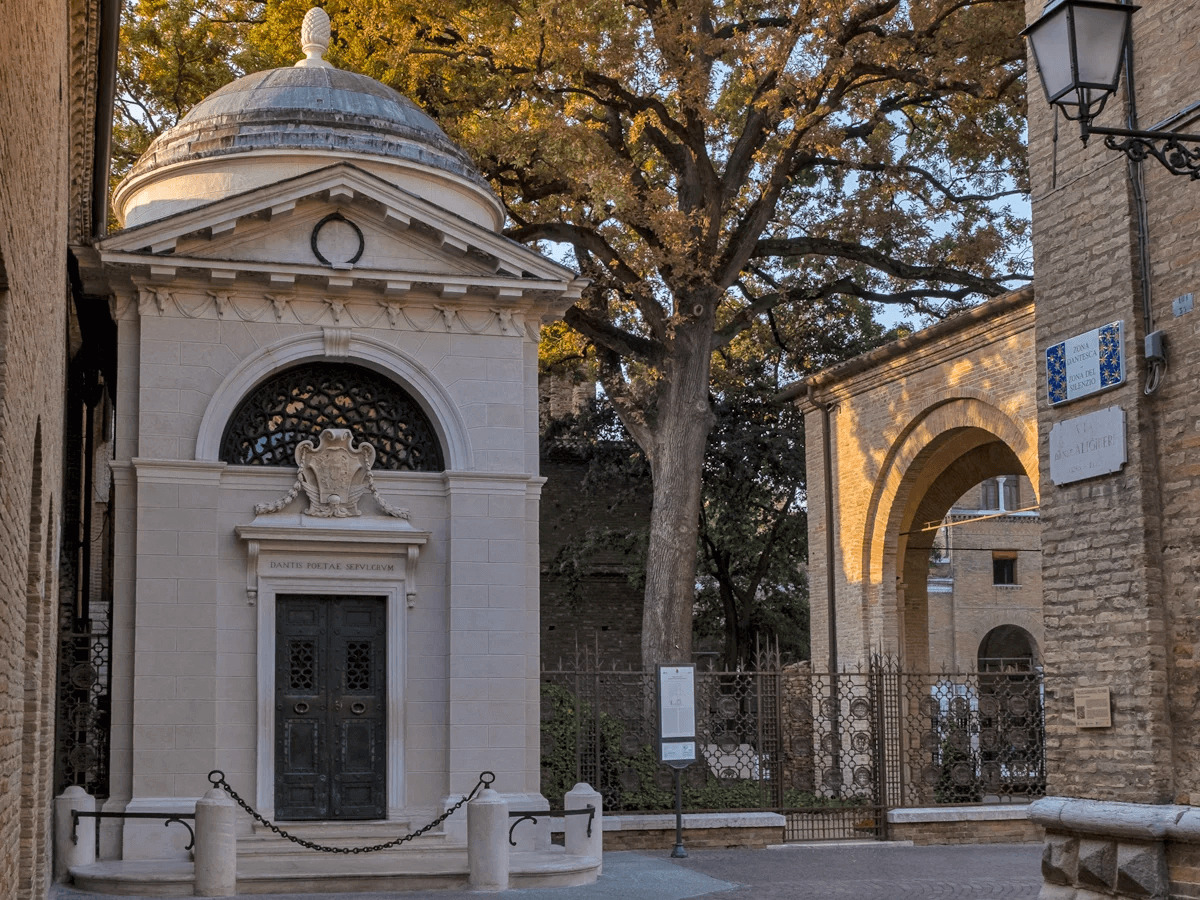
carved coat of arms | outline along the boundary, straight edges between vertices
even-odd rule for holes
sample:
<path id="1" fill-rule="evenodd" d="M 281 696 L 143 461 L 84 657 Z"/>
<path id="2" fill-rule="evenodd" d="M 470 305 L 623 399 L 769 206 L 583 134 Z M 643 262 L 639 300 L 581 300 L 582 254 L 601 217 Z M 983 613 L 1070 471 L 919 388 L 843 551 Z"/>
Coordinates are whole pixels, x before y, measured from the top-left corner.
<path id="1" fill-rule="evenodd" d="M 316 446 L 311 440 L 302 441 L 296 448 L 295 457 L 298 468 L 297 479 L 289 493 L 273 503 L 256 505 L 255 510 L 258 514 L 278 512 L 290 503 L 302 488 L 309 501 L 307 515 L 320 518 L 343 518 L 361 516 L 357 503 L 363 494 L 369 490 L 385 514 L 403 519 L 409 519 L 409 510 L 394 508 L 381 497 L 375 485 L 371 469 L 377 456 L 372 444 L 361 442 L 356 447 L 349 429 L 323 429 Z"/>

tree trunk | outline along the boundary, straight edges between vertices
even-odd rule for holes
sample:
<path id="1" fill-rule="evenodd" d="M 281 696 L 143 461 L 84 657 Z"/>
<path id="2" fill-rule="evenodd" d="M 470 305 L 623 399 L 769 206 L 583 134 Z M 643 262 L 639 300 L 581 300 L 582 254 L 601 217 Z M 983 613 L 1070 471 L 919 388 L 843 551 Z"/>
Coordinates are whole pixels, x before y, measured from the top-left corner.
<path id="1" fill-rule="evenodd" d="M 653 494 L 647 559 L 641 658 L 645 667 L 663 663 L 690 663 L 692 658 L 692 625 L 695 596 L 697 545 L 702 483 L 702 470 L 707 438 L 714 422 L 709 400 L 711 316 L 705 315 L 678 324 L 656 397 L 650 447 L 644 447 L 651 463 Z"/>

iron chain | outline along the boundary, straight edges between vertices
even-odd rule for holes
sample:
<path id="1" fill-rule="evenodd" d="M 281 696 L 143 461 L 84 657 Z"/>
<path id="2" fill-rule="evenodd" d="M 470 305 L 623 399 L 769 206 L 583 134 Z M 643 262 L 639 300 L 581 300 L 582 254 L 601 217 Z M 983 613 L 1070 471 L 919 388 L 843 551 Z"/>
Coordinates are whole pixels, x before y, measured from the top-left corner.
<path id="1" fill-rule="evenodd" d="M 311 850 L 322 852 L 344 854 L 359 854 L 375 852 L 393 848 L 419 837 L 441 824 L 451 815 L 472 799 L 481 788 L 489 788 L 495 779 L 495 774 L 487 770 L 481 773 L 477 782 L 470 792 L 439 816 L 418 830 L 385 843 L 360 847 L 337 847 L 320 844 L 295 836 L 264 817 L 241 797 L 225 779 L 223 770 L 214 769 L 207 776 L 211 784 L 226 791 L 234 802 L 259 823 L 285 839 Z"/>

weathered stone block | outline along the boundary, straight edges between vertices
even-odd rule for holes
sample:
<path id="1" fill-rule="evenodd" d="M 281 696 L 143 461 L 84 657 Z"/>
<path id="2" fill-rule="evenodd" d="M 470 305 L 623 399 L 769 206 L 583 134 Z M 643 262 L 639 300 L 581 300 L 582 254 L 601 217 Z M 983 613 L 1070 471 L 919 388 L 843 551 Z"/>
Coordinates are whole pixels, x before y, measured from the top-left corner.
<path id="1" fill-rule="evenodd" d="M 1168 878 L 1166 856 L 1161 841 L 1147 844 L 1121 844 L 1118 849 L 1117 864 L 1117 889 L 1121 896 L 1137 898 L 1167 898 Z"/>
<path id="2" fill-rule="evenodd" d="M 1085 839 L 1079 841 L 1077 882 L 1083 886 L 1111 889 L 1116 885 L 1116 874 L 1117 846 L 1115 841 Z"/>
<path id="3" fill-rule="evenodd" d="M 1068 886 L 1046 883 L 1042 887 L 1037 900 L 1076 900 L 1077 892 L 1074 886 Z"/>
<path id="4" fill-rule="evenodd" d="M 1070 885 L 1075 884 L 1078 868 L 1079 838 L 1058 834 L 1048 834 L 1043 852 L 1042 863 L 1042 872 L 1044 880 L 1049 884 Z"/>

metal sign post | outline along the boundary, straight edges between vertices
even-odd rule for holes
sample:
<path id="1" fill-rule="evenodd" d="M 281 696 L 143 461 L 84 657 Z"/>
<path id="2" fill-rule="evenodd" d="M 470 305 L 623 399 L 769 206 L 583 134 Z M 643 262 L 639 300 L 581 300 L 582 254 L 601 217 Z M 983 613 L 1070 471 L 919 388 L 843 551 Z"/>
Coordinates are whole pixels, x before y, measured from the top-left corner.
<path id="1" fill-rule="evenodd" d="M 686 858 L 687 854 L 682 842 L 682 770 L 696 761 L 695 694 L 695 666 L 688 664 L 662 665 L 657 666 L 659 753 L 660 762 L 673 768 L 676 814 L 676 843 L 670 855 L 674 858 Z"/>

